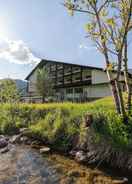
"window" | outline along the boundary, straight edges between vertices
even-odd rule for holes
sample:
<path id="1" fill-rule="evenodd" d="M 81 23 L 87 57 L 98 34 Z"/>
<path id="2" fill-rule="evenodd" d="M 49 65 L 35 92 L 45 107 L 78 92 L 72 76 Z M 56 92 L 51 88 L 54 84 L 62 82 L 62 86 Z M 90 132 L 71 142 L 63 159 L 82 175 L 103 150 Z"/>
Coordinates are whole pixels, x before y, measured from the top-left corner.
<path id="1" fill-rule="evenodd" d="M 70 94 L 73 93 L 73 88 L 67 88 L 66 91 L 66 93 Z"/>
<path id="2" fill-rule="evenodd" d="M 57 84 L 63 84 L 63 78 L 59 78 L 57 81 Z"/>
<path id="3" fill-rule="evenodd" d="M 72 80 L 73 78 L 73 82 L 80 81 L 81 79 L 81 74 L 80 73 L 78 74 L 74 74 Z"/>
<path id="4" fill-rule="evenodd" d="M 64 70 L 64 74 L 71 73 L 71 66 L 65 66 Z"/>
<path id="5" fill-rule="evenodd" d="M 64 83 L 71 83 L 71 76 L 68 76 L 64 78 Z"/>
<path id="6" fill-rule="evenodd" d="M 50 72 L 49 76 L 51 77 L 49 78 L 56 78 L 56 73 L 54 72 Z"/>
<path id="7" fill-rule="evenodd" d="M 56 65 L 55 64 L 51 64 L 51 71 L 55 71 L 56 69 Z"/>
<path id="8" fill-rule="evenodd" d="M 83 88 L 75 88 L 75 93 L 83 93 Z"/>

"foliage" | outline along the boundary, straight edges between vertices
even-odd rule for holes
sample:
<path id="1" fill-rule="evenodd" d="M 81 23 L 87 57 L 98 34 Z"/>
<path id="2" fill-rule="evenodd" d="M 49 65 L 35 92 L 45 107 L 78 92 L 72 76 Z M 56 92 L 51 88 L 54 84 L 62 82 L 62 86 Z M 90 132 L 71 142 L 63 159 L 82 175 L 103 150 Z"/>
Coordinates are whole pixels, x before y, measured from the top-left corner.
<path id="1" fill-rule="evenodd" d="M 15 121 L 16 122 L 12 121 L 12 116 L 15 114 L 11 114 L 11 113 L 10 109 L 2 109 L 1 107 L 0 116 L 0 134 L 10 134 L 8 135 L 16 134 L 18 131 L 19 130 L 16 125 L 17 125 L 17 120 L 18 122 L 19 117 L 15 117 L 13 118 Z"/>
<path id="2" fill-rule="evenodd" d="M 132 30 L 132 0 L 75 0 L 65 0 L 64 5 L 72 16 L 76 12 L 84 13 L 88 15 L 88 20 L 85 26 L 85 30 L 88 38 L 92 40 L 96 47 L 103 55 L 105 59 L 107 75 L 110 83 L 112 92 L 115 102 L 116 109 L 119 115 L 120 114 L 126 119 L 127 115 L 126 113 L 127 109 L 125 106 L 123 99 L 122 92 L 120 84 L 120 79 L 121 71 L 123 70 L 125 74 L 125 80 L 126 86 L 130 87 L 128 76 L 127 49 L 128 45 L 126 44 L 129 32 Z M 130 104 L 131 106 L 130 99 L 130 88 L 128 91 L 128 105 L 130 111 Z M 115 64 L 117 65 L 116 72 L 117 70 L 117 75 L 113 77 L 112 72 L 115 68 Z"/>
<path id="3" fill-rule="evenodd" d="M 83 116 L 87 113 L 93 114 L 94 119 L 93 123 L 93 127 L 96 133 L 97 141 L 99 141 L 104 138 L 111 144 L 116 148 L 120 148 L 128 150 L 132 150 L 132 118 L 130 118 L 127 127 L 123 122 L 121 116 L 117 115 L 114 111 L 114 105 L 110 96 L 107 98 L 101 99 L 94 102 L 86 103 L 82 104 L 70 103 L 63 103 L 41 104 L 14 104 L 13 106 L 9 104 L 0 105 L 1 110 L 0 113 L 0 134 L 9 133 L 13 133 L 22 127 L 28 127 L 31 131 L 32 136 L 34 136 L 44 141 L 57 149 L 61 150 L 66 151 L 70 149 L 74 146 L 76 139 L 79 135 L 81 131 L 81 127 L 83 120 Z"/>
<path id="4" fill-rule="evenodd" d="M 19 95 L 16 85 L 15 81 L 11 79 L 3 79 L 5 80 L 1 80 L 0 83 L 0 102 L 3 103 L 10 103 L 17 102 L 19 99 Z"/>
<path id="5" fill-rule="evenodd" d="M 115 113 L 111 112 L 103 113 L 97 113 L 95 119 L 93 126 L 94 126 L 94 130 L 96 131 L 97 135 L 100 135 L 100 138 L 104 138 L 109 142 L 115 147 L 118 148 L 118 147 L 123 149 L 124 147 L 125 146 L 130 148 L 128 149 L 132 149 L 132 145 L 129 145 L 129 141 L 131 141 L 130 137 L 131 133 L 129 135 L 127 127 L 123 122 L 123 120 L 121 116 L 117 116 Z"/>
<path id="6" fill-rule="evenodd" d="M 129 31 L 131 30 L 132 18 L 131 14 L 132 10 L 132 4 L 131 0 L 112 0 L 114 1 L 108 0 L 93 0 L 89 1 L 77 0 L 65 0 L 64 4 L 68 11 L 74 12 L 72 14 L 75 12 L 85 13 L 88 14 L 88 21 L 85 25 L 85 29 L 88 35 L 94 42 L 99 50 L 104 54 L 105 54 L 104 45 L 105 44 L 108 53 L 115 54 L 113 55 L 118 55 L 119 52 L 122 52 L 122 48 L 124 43 L 124 38 Z"/>
<path id="7" fill-rule="evenodd" d="M 38 69 L 37 72 L 37 78 L 36 85 L 38 93 L 42 96 L 43 103 L 46 99 L 46 98 L 53 95 L 53 84 L 48 71 L 47 71 L 45 67 L 41 68 L 43 69 Z"/>

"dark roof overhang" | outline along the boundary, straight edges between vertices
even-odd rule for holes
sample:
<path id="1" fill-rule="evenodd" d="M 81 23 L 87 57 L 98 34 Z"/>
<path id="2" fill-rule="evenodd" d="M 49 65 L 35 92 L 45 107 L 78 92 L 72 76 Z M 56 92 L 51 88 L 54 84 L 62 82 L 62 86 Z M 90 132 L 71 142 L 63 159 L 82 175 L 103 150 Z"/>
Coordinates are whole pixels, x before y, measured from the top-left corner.
<path id="1" fill-rule="evenodd" d="M 36 71 L 36 69 L 40 68 L 45 65 L 45 64 L 49 62 L 53 63 L 62 64 L 68 65 L 77 66 L 83 67 L 89 69 L 94 69 L 103 71 L 103 68 L 96 67 L 84 65 L 71 63 L 69 62 L 65 63 L 67 62 L 63 62 L 52 60 L 42 59 L 38 65 L 33 69 L 25 79 L 26 80 L 28 80 L 31 75 Z"/>

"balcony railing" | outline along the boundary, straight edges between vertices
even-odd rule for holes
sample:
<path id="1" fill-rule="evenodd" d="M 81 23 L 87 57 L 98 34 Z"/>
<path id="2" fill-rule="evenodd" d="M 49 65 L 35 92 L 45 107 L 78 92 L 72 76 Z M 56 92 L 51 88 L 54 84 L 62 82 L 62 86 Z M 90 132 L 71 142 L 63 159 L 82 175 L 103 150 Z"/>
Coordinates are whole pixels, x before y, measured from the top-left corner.
<path id="1" fill-rule="evenodd" d="M 80 78 L 76 79 L 78 78 L 72 80 L 73 84 L 75 82 L 80 82 L 82 80 Z"/>
<path id="2" fill-rule="evenodd" d="M 67 84 L 71 83 L 71 80 L 65 80 L 64 83 Z"/>
<path id="3" fill-rule="evenodd" d="M 71 74 L 71 70 L 64 70 L 64 75 L 67 75 Z"/>
<path id="4" fill-rule="evenodd" d="M 51 71 L 55 71 L 56 70 L 56 66 L 54 65 L 55 66 L 51 66 Z"/>
<path id="5" fill-rule="evenodd" d="M 63 72 L 59 72 L 58 71 L 57 76 L 61 77 L 59 76 L 63 76 Z"/>
<path id="6" fill-rule="evenodd" d="M 92 79 L 92 77 L 90 76 L 88 77 L 83 77 L 83 81 L 91 81 Z"/>
<path id="7" fill-rule="evenodd" d="M 63 82 L 57 82 L 56 86 L 57 85 L 63 85 Z"/>
<path id="8" fill-rule="evenodd" d="M 58 70 L 63 69 L 63 65 L 58 65 L 57 68 Z"/>
<path id="9" fill-rule="evenodd" d="M 79 69 L 74 69 L 73 68 L 72 73 L 76 74 L 75 73 L 81 72 L 81 71 L 80 67 Z"/>

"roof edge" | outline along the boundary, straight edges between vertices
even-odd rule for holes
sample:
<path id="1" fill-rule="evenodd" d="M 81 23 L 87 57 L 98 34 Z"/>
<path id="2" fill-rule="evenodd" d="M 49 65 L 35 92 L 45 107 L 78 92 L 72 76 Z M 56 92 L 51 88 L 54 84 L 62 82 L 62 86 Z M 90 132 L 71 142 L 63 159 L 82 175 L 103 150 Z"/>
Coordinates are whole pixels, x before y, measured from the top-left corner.
<path id="1" fill-rule="evenodd" d="M 42 59 L 35 67 L 28 75 L 25 79 L 25 80 L 29 80 L 28 79 L 35 71 L 39 66 L 40 68 L 42 64 L 43 65 L 45 63 L 50 62 L 54 63 L 63 64 L 70 65 L 68 64 L 75 66 L 81 66 L 87 68 L 99 70 L 103 70 L 103 68 L 91 66 L 84 65 L 71 63 L 69 62 L 64 62 L 53 60 Z"/>

